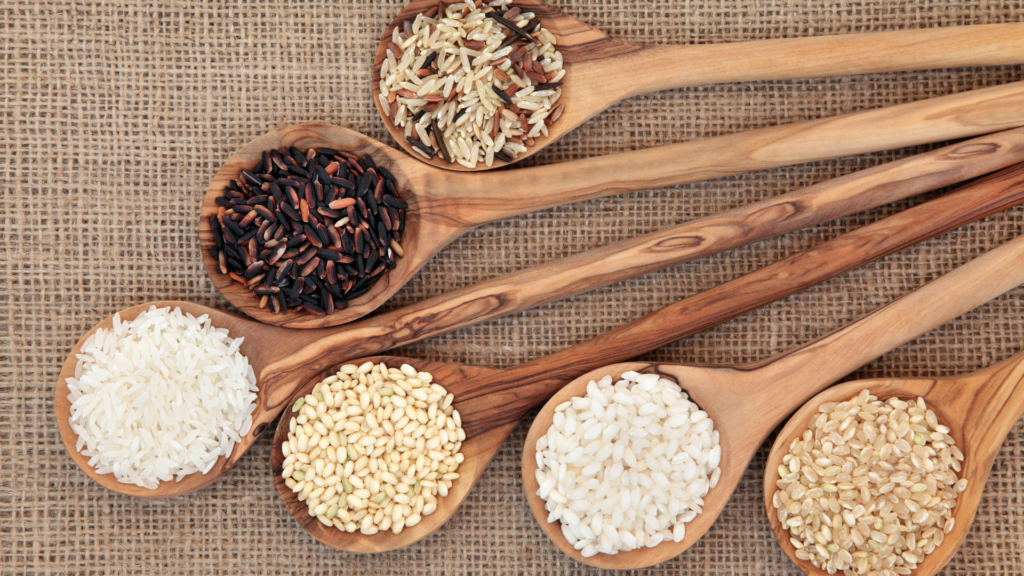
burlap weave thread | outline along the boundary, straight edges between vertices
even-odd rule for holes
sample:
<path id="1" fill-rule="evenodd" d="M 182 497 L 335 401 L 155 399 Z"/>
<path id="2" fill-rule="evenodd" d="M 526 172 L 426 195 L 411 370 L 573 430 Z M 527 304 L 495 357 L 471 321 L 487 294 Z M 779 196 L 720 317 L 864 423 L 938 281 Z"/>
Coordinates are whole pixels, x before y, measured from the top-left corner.
<path id="1" fill-rule="evenodd" d="M 347 126 L 386 142 L 390 139 L 369 98 L 369 66 L 377 37 L 403 4 L 400 0 L 304 1 L 0 0 L 0 540 L 0 574 L 259 574 L 302 573 L 452 575 L 598 573 L 562 555 L 541 533 L 525 505 L 517 464 L 528 421 L 513 434 L 461 509 L 437 534 L 405 550 L 358 557 L 324 547 L 300 530 L 278 500 L 269 472 L 269 433 L 227 478 L 191 496 L 150 503 L 110 493 L 81 474 L 64 451 L 51 413 L 56 376 L 67 353 L 83 332 L 116 310 L 151 300 L 182 299 L 226 308 L 204 273 L 195 232 L 198 208 L 209 178 L 232 152 L 261 133 L 298 122 L 321 121 Z M 1024 68 L 1011 66 L 702 87 L 661 93 L 625 101 L 574 132 L 530 162 L 551 163 L 866 109 L 1021 80 Z M 482 227 L 447 248 L 388 305 L 394 307 L 524 267 L 841 175 L 916 152 L 899 150 L 591 201 Z M 623 39 L 654 43 L 705 43 L 1017 21 L 1024 19 L 1020 0 L 848 0 L 554 0 L 560 8 Z M 916 199 L 794 233 L 406 347 L 402 354 L 502 368 L 561 349 L 658 308 L 921 201 Z M 742 362 L 767 357 L 830 331 L 1019 234 L 1024 210 L 1016 209 L 942 236 L 647 356 L 652 359 L 689 362 Z M 1024 290 L 1018 289 L 864 367 L 854 377 L 951 374 L 975 370 L 1019 351 L 1024 340 Z M 769 531 L 761 503 L 763 448 L 715 527 L 686 554 L 641 574 L 796 574 Z M 1024 574 L 1024 427 L 1018 424 L 1001 450 L 972 531 L 945 574 Z"/>

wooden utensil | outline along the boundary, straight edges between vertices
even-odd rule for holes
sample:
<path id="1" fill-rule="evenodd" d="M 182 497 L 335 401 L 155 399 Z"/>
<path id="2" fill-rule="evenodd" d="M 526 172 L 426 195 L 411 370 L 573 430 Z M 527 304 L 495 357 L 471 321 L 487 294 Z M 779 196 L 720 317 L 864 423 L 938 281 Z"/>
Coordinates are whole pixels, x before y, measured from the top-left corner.
<path id="1" fill-rule="evenodd" d="M 466 231 L 484 223 L 555 206 L 627 192 L 836 157 L 968 137 L 1024 125 L 1024 82 L 1001 86 L 870 111 L 786 125 L 669 146 L 528 169 L 496 173 L 460 174 L 434 169 L 372 139 L 343 128 L 319 124 L 292 126 L 263 135 L 234 154 L 214 177 L 203 202 L 199 223 L 203 260 L 213 284 L 235 306 L 260 322 L 293 328 L 315 328 L 342 324 L 375 310 L 418 272 L 436 253 Z M 402 246 L 405 254 L 394 269 L 344 309 L 323 317 L 294 312 L 278 314 L 258 307 L 259 298 L 221 272 L 208 249 L 215 245 L 208 217 L 218 211 L 215 200 L 242 169 L 253 169 L 261 160 L 262 151 L 282 146 L 308 147 L 328 147 L 371 156 L 396 176 L 409 206 Z"/>
<path id="2" fill-rule="evenodd" d="M 899 378 L 852 381 L 825 390 L 804 404 L 789 420 L 776 439 L 768 459 L 764 480 L 765 502 L 772 529 L 782 548 L 797 567 L 807 575 L 824 575 L 828 573 L 796 557 L 788 529 L 780 525 L 772 501 L 778 479 L 778 468 L 792 441 L 802 433 L 812 415 L 825 402 L 849 400 L 865 388 L 882 400 L 897 397 L 907 399 L 924 398 L 927 405 L 950 430 L 950 434 L 965 456 L 960 477 L 968 479 L 967 489 L 959 495 L 954 512 L 954 527 L 941 544 L 923 559 L 913 571 L 914 576 L 930 576 L 939 572 L 958 550 L 966 536 L 980 503 L 982 493 L 1000 447 L 1018 419 L 1024 414 L 1024 353 L 1019 353 L 1009 359 L 977 372 L 960 376 L 936 378 Z"/>
<path id="3" fill-rule="evenodd" d="M 525 12 L 535 12 L 543 26 L 554 34 L 566 68 L 560 101 L 565 108 L 560 118 L 550 126 L 548 136 L 536 138 L 534 146 L 518 156 L 517 161 L 534 154 L 590 118 L 625 98 L 668 89 L 728 82 L 778 80 L 953 67 L 1016 64 L 1024 61 L 1024 23 L 952 27 L 947 28 L 702 45 L 641 45 L 619 40 L 538 0 L 518 0 L 514 3 Z M 379 100 L 381 67 L 393 29 L 439 3 L 435 0 L 414 0 L 390 23 L 378 45 L 373 66 L 372 99 L 394 140 L 417 161 L 428 162 L 413 151 L 402 128 L 395 127 Z M 457 163 L 450 165 L 436 154 L 429 163 L 452 171 L 474 171 Z M 506 166 L 505 162 L 495 159 L 493 167 Z M 474 170 L 489 169 L 481 161 Z"/>
<path id="4" fill-rule="evenodd" d="M 523 451 L 522 470 L 525 491 L 533 514 L 546 534 L 563 552 L 581 562 L 601 568 L 634 569 L 660 563 L 682 553 L 708 531 L 724 507 L 758 448 L 773 429 L 791 412 L 816 393 L 875 358 L 960 315 L 1002 293 L 1024 283 L 1024 268 L 1019 265 L 1024 253 L 1024 235 L 984 255 L 830 335 L 766 361 L 734 366 L 699 366 L 635 362 L 601 367 L 570 382 L 547 402 L 531 426 Z M 613 555 L 600 554 L 585 559 L 566 541 L 558 523 L 548 523 L 543 501 L 536 494 L 536 443 L 551 425 L 555 408 L 572 397 L 586 394 L 586 383 L 611 374 L 616 380 L 624 372 L 659 373 L 678 382 L 696 404 L 710 415 L 719 434 L 722 453 L 720 482 L 704 498 L 703 512 L 687 525 L 684 540 Z M 1014 420 L 1000 416 L 1001 433 L 981 434 L 988 441 L 1001 440 Z M 1015 419 L 1020 412 L 1019 397 L 1018 404 L 1005 410 Z M 990 409 L 983 422 L 993 421 L 1000 408 Z M 987 457 L 986 476 L 996 449 L 989 446 Z M 807 418 L 797 417 L 793 421 L 806 424 Z M 789 544 L 775 529 L 784 547 Z M 969 401 L 970 395 L 960 395 L 961 401 Z M 792 439 L 796 433 L 791 429 L 786 437 Z M 624 335 L 618 339 L 625 344 L 629 339 Z M 653 327 L 634 336 L 641 337 Z"/>
<path id="5" fill-rule="evenodd" d="M 289 510 L 304 529 L 328 546 L 354 552 L 379 552 L 407 546 L 427 536 L 442 525 L 460 505 L 488 463 L 523 416 L 575 378 L 606 363 L 626 359 L 713 326 L 927 237 L 920 232 L 931 222 L 944 220 L 971 202 L 958 192 L 916 207 L 870 225 L 648 315 L 591 340 L 516 367 L 500 371 L 407 359 L 392 359 L 388 362 L 405 362 L 429 370 L 455 397 L 455 408 L 459 410 L 467 437 L 462 449 L 467 459 L 458 470 L 460 477 L 434 513 L 397 535 L 391 533 L 363 536 L 328 528 L 312 517 L 280 477 L 284 457 L 280 447 L 288 432 L 289 418 L 280 419 L 271 455 L 278 491 Z M 982 279 L 1000 276 L 990 267 L 1006 261 L 1008 252 L 1020 256 L 1024 251 L 1024 238 L 1012 246 L 990 254 L 974 266 L 939 285 L 932 293 L 972 272 Z M 624 560 L 638 564 L 610 564 L 606 567 L 638 567 L 652 564 L 681 552 L 663 544 L 654 555 Z M 978 304 L 1008 289 L 994 280 L 973 296 Z M 287 400 L 289 407 L 296 399 L 309 393 L 316 383 L 336 370 L 324 370 Z M 995 190 L 1006 190 L 1005 173 L 988 178 L 983 186 Z M 1019 200 L 1024 201 L 1024 181 L 1018 180 Z M 1017 179 L 1024 177 L 1024 165 L 1013 171 Z M 586 560 L 593 565 L 605 561 L 597 557 Z M 1015 274 L 1024 282 L 1024 271 Z M 367 359 L 350 360 L 360 364 Z"/>
<path id="6" fill-rule="evenodd" d="M 78 465 L 97 482 L 114 491 L 147 498 L 159 498 L 189 493 L 211 483 L 235 464 L 267 425 L 283 410 L 294 391 L 311 377 L 344 359 L 374 353 L 595 288 L 658 269 L 658 262 L 668 265 L 716 253 L 761 238 L 875 206 L 978 175 L 988 169 L 1019 159 L 1024 152 L 1024 129 L 1016 129 L 962 143 L 864 171 L 713 216 L 500 277 L 335 330 L 299 331 L 276 328 L 187 302 L 166 302 L 154 304 L 178 306 L 195 315 L 210 314 L 213 325 L 228 329 L 231 335 L 248 337 L 241 348 L 256 371 L 260 391 L 253 427 L 230 457 L 217 462 L 215 470 L 203 476 L 192 476 L 152 491 L 116 482 L 110 475 L 97 475 L 75 448 L 76 434 L 66 425 L 70 415 L 65 378 L 74 374 L 75 357 L 84 341 L 99 327 L 110 328 L 112 317 L 101 322 L 72 349 L 59 378 L 55 406 L 64 444 Z M 121 318 L 127 321 L 148 308 L 147 304 L 122 311 Z M 992 202 L 1015 203 L 1014 194 L 992 194 Z M 993 203 L 979 202 L 974 210 L 996 209 Z"/>

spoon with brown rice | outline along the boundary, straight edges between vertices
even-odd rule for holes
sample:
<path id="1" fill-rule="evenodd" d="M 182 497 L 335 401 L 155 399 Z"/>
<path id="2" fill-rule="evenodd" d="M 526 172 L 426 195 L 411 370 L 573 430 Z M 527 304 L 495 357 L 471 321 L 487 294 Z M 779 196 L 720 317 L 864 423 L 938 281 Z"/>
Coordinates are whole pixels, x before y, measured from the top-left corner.
<path id="1" fill-rule="evenodd" d="M 870 570 L 929 576 L 940 571 L 956 552 L 968 533 L 999 448 L 1024 411 L 1024 354 L 1019 354 L 975 373 L 952 377 L 871 379 L 844 383 L 818 394 L 794 413 L 777 437 L 765 467 L 764 498 L 771 527 L 781 547 L 799 569 L 812 576 L 851 570 L 861 575 Z M 836 502 L 839 511 L 823 513 L 811 498 Z M 828 454 L 821 453 L 822 441 L 829 442 Z M 822 432 L 828 421 L 834 421 L 833 430 Z M 828 466 L 820 467 L 818 460 L 829 460 Z"/>

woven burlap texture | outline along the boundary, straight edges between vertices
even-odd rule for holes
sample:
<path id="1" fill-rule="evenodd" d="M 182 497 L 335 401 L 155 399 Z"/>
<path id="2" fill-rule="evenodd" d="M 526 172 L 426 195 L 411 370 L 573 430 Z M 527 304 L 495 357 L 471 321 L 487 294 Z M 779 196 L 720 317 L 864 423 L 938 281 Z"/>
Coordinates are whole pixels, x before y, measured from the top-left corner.
<path id="1" fill-rule="evenodd" d="M 343 125 L 392 144 L 370 100 L 370 63 L 378 36 L 402 6 L 401 0 L 221 2 L 213 1 L 0 0 L 0 219 L 0 573 L 5 574 L 590 574 L 598 572 L 565 557 L 543 535 L 526 507 L 518 461 L 529 418 L 509 439 L 457 514 L 435 535 L 405 550 L 359 557 L 322 546 L 301 530 L 280 503 L 270 477 L 268 437 L 264 436 L 228 477 L 190 496 L 151 502 L 110 493 L 87 478 L 65 454 L 52 413 L 55 379 L 72 345 L 95 323 L 121 308 L 157 299 L 181 299 L 227 308 L 203 271 L 196 232 L 198 209 L 209 179 L 232 152 L 261 133 L 290 124 L 317 121 Z M 895 104 L 1023 79 L 1021 66 L 698 87 L 633 98 L 600 115 L 531 161 L 551 163 Z M 445 250 L 389 304 L 390 308 L 531 265 L 801 187 L 916 152 L 900 150 L 592 201 L 480 227 Z M 1024 17 L 1020 0 L 849 0 L 557 0 L 558 7 L 622 39 L 653 43 L 705 43 L 1019 21 Z M 794 233 L 402 348 L 406 356 L 505 368 L 579 342 L 639 316 L 911 205 L 916 199 Z M 833 330 L 1018 234 L 1024 210 L 1015 209 L 937 238 L 651 354 L 647 358 L 685 362 L 741 362 L 764 358 Z M 872 363 L 852 376 L 953 374 L 979 369 L 1022 348 L 1024 290 L 1018 289 Z M 689 551 L 642 574 L 795 574 L 767 527 L 760 488 L 766 450 L 762 448 L 715 527 Z M 945 570 L 946 574 L 1024 574 L 1024 428 L 1018 424 L 1002 448 L 967 542 Z"/>

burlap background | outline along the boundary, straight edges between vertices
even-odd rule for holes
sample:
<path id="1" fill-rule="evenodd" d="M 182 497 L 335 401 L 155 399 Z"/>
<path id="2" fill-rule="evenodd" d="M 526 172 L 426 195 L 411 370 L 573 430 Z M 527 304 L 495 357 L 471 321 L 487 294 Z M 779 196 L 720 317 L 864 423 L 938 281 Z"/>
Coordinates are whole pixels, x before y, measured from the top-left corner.
<path id="1" fill-rule="evenodd" d="M 0 0 L 0 202 L 0 574 L 158 574 L 397 573 L 424 574 L 596 573 L 562 555 L 539 531 L 524 502 L 517 464 L 526 424 L 511 437 L 463 507 L 438 534 L 408 549 L 375 556 L 355 556 L 323 547 L 300 530 L 279 502 L 269 474 L 267 434 L 230 476 L 195 495 L 157 502 L 130 499 L 99 488 L 74 466 L 62 447 L 51 413 L 54 381 L 69 349 L 84 331 L 119 308 L 168 297 L 225 306 L 203 272 L 195 230 L 198 207 L 209 178 L 233 151 L 262 132 L 298 122 L 321 121 L 344 125 L 383 140 L 388 136 L 369 99 L 369 68 L 376 37 L 402 5 L 401 0 L 334 2 Z M 674 91 L 629 100 L 604 113 L 535 159 L 555 162 L 899 103 L 1022 79 L 1018 66 L 718 86 Z M 902 150 L 594 201 L 482 227 L 444 251 L 391 305 L 406 303 L 520 268 L 829 178 L 913 152 Z M 625 39 L 642 42 L 703 43 L 1014 21 L 1024 18 L 1021 0 L 848 0 L 556 0 L 559 7 Z M 406 355 L 498 367 L 509 366 L 586 339 L 623 322 L 903 208 L 908 202 L 769 241 L 403 348 Z M 931 241 L 650 355 L 673 361 L 734 362 L 760 359 L 816 337 L 914 288 L 1019 233 L 1023 210 L 1017 209 Z M 865 367 L 854 376 L 949 374 L 977 369 L 1021 349 L 1024 291 L 1019 289 Z M 714 529 L 687 553 L 644 574 L 793 574 L 795 570 L 775 544 L 760 505 L 764 449 Z M 1024 568 L 1024 428 L 1019 425 L 1003 447 L 973 529 L 946 574 L 1021 574 Z"/>

